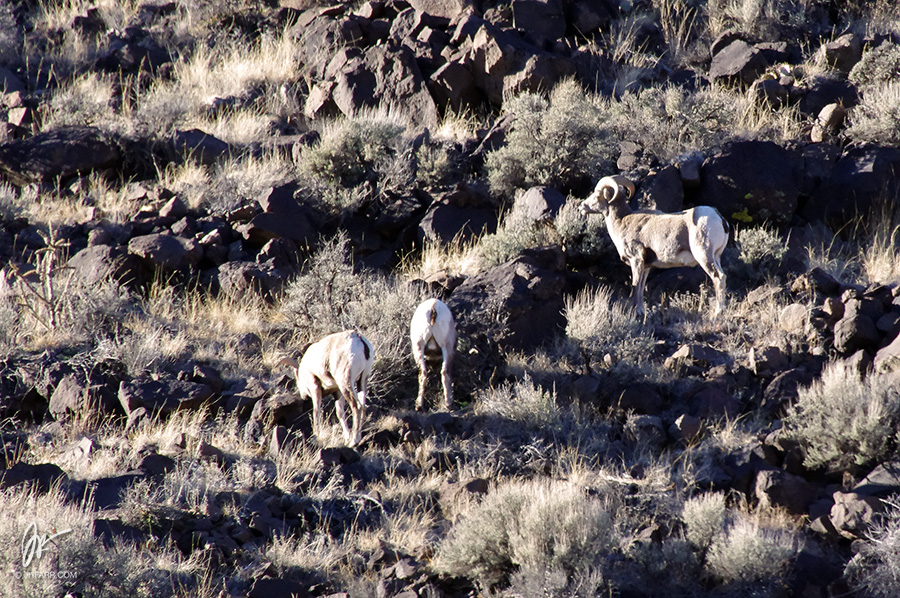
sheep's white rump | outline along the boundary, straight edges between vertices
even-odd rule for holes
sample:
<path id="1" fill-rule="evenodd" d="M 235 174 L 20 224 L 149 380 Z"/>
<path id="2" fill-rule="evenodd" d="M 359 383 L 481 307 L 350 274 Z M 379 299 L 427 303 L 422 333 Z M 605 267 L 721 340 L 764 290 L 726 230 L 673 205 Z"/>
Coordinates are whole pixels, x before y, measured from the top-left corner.
<path id="1" fill-rule="evenodd" d="M 445 303 L 437 299 L 428 299 L 418 306 L 410 322 L 410 338 L 413 355 L 419 369 L 419 388 L 416 403 L 416 409 L 424 409 L 424 396 L 427 379 L 427 370 L 429 362 L 441 361 L 441 371 L 444 397 L 442 407 L 446 410 L 451 409 L 453 398 L 451 371 L 452 364 L 456 351 L 457 334 L 455 321 L 450 309 Z"/>

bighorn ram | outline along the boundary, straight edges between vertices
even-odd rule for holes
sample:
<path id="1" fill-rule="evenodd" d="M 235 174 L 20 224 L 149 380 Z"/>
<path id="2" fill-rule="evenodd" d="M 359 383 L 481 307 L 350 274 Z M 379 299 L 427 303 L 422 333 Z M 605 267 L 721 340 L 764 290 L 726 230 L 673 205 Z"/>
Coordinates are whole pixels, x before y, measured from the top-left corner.
<path id="1" fill-rule="evenodd" d="M 599 213 L 604 215 L 608 232 L 622 260 L 630 265 L 632 271 L 633 299 L 638 315 L 645 318 L 644 291 L 649 269 L 700 265 L 713 282 L 716 298 L 715 315 L 721 314 L 725 306 L 726 276 L 721 264 L 721 255 L 729 239 L 730 226 L 714 207 L 699 206 L 676 213 L 665 213 L 653 210 L 632 210 L 627 203 L 636 189 L 631 181 L 620 175 L 602 177 L 591 195 L 581 204 L 583 214 Z"/>
<path id="2" fill-rule="evenodd" d="M 344 437 L 348 446 L 359 445 L 365 412 L 367 385 L 373 363 L 373 350 L 368 340 L 355 330 L 345 330 L 325 337 L 309 346 L 297 366 L 296 377 L 298 390 L 301 396 L 311 398 L 313 402 L 313 432 L 317 437 L 321 434 L 323 422 L 323 395 L 336 393 L 335 410 L 343 430 Z M 352 416 L 352 427 L 348 426 L 345 410 L 345 401 L 349 405 Z"/>
<path id="3" fill-rule="evenodd" d="M 424 406 L 424 396 L 429 362 L 442 361 L 441 369 L 444 399 L 443 408 L 449 410 L 452 404 L 451 367 L 455 355 L 457 336 L 455 321 L 449 307 L 443 302 L 437 299 L 430 299 L 421 303 L 417 308 L 410 322 L 410 337 L 413 354 L 419 369 L 419 388 L 415 408 L 421 410 Z"/>

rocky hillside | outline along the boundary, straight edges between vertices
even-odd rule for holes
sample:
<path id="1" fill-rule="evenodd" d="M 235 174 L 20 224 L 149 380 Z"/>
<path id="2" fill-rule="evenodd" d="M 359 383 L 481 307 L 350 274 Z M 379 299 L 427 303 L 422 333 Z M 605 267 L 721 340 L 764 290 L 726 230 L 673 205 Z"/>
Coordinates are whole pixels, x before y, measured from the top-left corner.
<path id="1" fill-rule="evenodd" d="M 900 238 L 900 16 L 890 2 L 626 0 L 381 0 L 325 6 L 309 2 L 119 2 L 0 0 L 0 437 L 4 447 L 0 480 L 0 596 L 449 596 L 894 596 L 900 592 L 897 540 L 900 530 Z M 733 228 L 723 260 L 728 279 L 728 307 L 714 319 L 708 281 L 697 267 L 652 272 L 643 322 L 629 306 L 630 269 L 619 260 L 600 216 L 583 216 L 578 207 L 601 176 L 625 174 L 638 185 L 632 206 L 672 212 L 696 205 L 714 205 Z M 315 438 L 309 408 L 284 361 L 324 335 L 349 327 L 364 332 L 376 354 L 362 445 L 345 448 L 338 426 Z M 408 340 L 408 321 L 420 300 L 441 297 L 458 319 L 454 408 L 439 412 L 440 384 L 434 371 L 426 411 L 413 411 L 418 382 Z"/>

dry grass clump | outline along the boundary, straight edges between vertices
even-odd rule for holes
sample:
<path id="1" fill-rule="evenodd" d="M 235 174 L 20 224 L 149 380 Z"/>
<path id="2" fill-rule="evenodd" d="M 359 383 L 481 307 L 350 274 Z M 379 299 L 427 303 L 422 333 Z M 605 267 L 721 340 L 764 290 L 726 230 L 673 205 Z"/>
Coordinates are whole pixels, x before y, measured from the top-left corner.
<path id="1" fill-rule="evenodd" d="M 811 468 L 823 467 L 831 471 L 853 470 L 871 464 L 888 455 L 896 444 L 894 428 L 900 416 L 900 386 L 895 375 L 872 373 L 864 379 L 851 368 L 834 362 L 825 367 L 821 379 L 810 386 L 799 390 L 797 401 L 788 408 L 785 423 L 790 436 L 799 442 L 805 453 L 804 465 Z"/>
<path id="2" fill-rule="evenodd" d="M 852 587 L 863 595 L 875 598 L 889 598 L 900 594 L 900 506 L 897 495 L 885 501 L 886 509 L 868 530 L 865 538 L 858 542 L 856 553 L 847 565 L 845 572 L 851 580 Z"/>
<path id="3" fill-rule="evenodd" d="M 611 288 L 603 284 L 594 289 L 587 289 L 572 297 L 567 297 L 564 312 L 567 320 L 566 337 L 588 361 L 597 359 L 608 353 L 612 353 L 624 364 L 639 366 L 646 362 L 654 338 L 643 329 L 630 304 L 615 297 Z"/>
<path id="4" fill-rule="evenodd" d="M 888 202 L 884 202 L 881 207 L 880 214 L 878 209 L 873 210 L 873 216 L 869 220 L 868 226 L 869 230 L 863 235 L 860 243 L 859 262 L 863 275 L 869 284 L 892 284 L 900 281 L 900 209 Z"/>
<path id="5" fill-rule="evenodd" d="M 850 123 L 846 131 L 848 137 L 857 142 L 868 142 L 890 144 L 900 144 L 900 89 L 900 85 L 894 80 L 882 86 L 872 86 L 863 91 L 861 102 L 850 111 Z"/>
<path id="6" fill-rule="evenodd" d="M 256 110 L 254 103 L 256 98 L 266 98 L 265 90 L 293 84 L 297 77 L 296 67 L 298 54 L 297 40 L 284 29 L 271 34 L 264 34 L 250 44 L 245 40 L 229 40 L 210 47 L 200 46 L 193 54 L 175 61 L 171 79 L 157 79 L 137 96 L 132 109 L 133 129 L 136 135 L 153 139 L 162 138 L 173 129 L 197 127 L 211 132 L 216 118 L 224 119 L 234 127 L 240 124 L 245 130 L 248 122 L 245 112 Z M 232 102 L 236 108 L 227 116 L 209 118 L 215 100 Z M 230 128 L 219 125 L 218 129 Z"/>
<path id="7" fill-rule="evenodd" d="M 463 240 L 461 236 L 457 236 L 451 243 L 426 243 L 417 256 L 408 256 L 401 265 L 403 276 L 409 280 L 429 280 L 444 276 L 473 276 L 482 270 L 481 257 L 477 247 L 478 238 L 468 241 Z"/>
<path id="8" fill-rule="evenodd" d="M 210 595 L 203 586 L 205 564 L 198 557 L 184 557 L 179 553 L 167 550 L 150 551 L 125 543 L 108 548 L 93 533 L 93 514 L 86 504 L 72 504 L 57 489 L 44 494 L 27 487 L 16 487 L 0 493 L 0 562 L 4 573 L 0 578 L 0 592 L 5 596 L 20 596 L 24 598 L 49 598 L 76 592 L 101 598 L 149 598 L 190 595 Z M 45 535 L 61 534 L 45 546 L 41 555 L 33 552 L 26 567 L 23 557 L 23 538 L 32 538 L 35 533 Z"/>
<path id="9" fill-rule="evenodd" d="M 619 543 L 612 516 L 601 498 L 589 495 L 584 488 L 562 481 L 536 480 L 532 481 L 512 481 L 499 485 L 469 511 L 452 527 L 449 535 L 440 545 L 432 565 L 436 571 L 449 575 L 470 578 L 486 591 L 505 580 L 511 573 L 563 577 L 563 586 L 598 568 L 604 555 Z"/>

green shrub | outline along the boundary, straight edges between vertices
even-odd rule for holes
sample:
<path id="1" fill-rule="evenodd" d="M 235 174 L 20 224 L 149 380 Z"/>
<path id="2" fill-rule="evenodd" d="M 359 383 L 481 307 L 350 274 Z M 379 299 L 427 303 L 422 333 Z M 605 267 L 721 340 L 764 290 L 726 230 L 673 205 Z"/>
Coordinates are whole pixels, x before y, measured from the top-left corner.
<path id="1" fill-rule="evenodd" d="M 582 488 L 567 482 L 541 480 L 509 483 L 495 489 L 452 527 L 449 535 L 438 548 L 434 568 L 441 573 L 472 579 L 487 589 L 505 580 L 513 571 L 560 575 L 564 571 L 567 583 L 600 565 L 604 556 L 617 542 L 613 520 L 600 498 L 589 496 Z"/>
<path id="2" fill-rule="evenodd" d="M 533 93 L 525 93 L 506 101 L 503 110 L 514 118 L 504 146 L 488 154 L 486 166 L 491 190 L 498 194 L 512 197 L 516 189 L 526 188 L 536 185 L 546 185 L 566 190 L 599 173 L 611 171 L 614 155 L 618 149 L 607 126 L 602 103 L 587 95 L 576 81 L 565 81 L 556 86 L 548 99 Z"/>
<path id="3" fill-rule="evenodd" d="M 810 386 L 799 390 L 797 402 L 788 408 L 784 423 L 789 435 L 800 443 L 805 453 L 805 466 L 812 468 L 825 467 L 830 470 L 841 471 L 873 463 L 886 456 L 894 445 L 894 429 L 900 415 L 900 387 L 890 375 L 872 374 L 863 379 L 851 368 L 838 364 L 829 364 L 823 371 L 821 379 Z"/>
<path id="4" fill-rule="evenodd" d="M 602 253 L 615 250 L 606 230 L 604 218 L 598 217 L 586 217 L 582 214 L 580 206 L 584 199 L 570 196 L 557 215 L 553 222 L 553 226 L 558 237 L 558 242 L 566 249 L 567 253 L 578 253 L 591 256 L 596 256 Z"/>
<path id="5" fill-rule="evenodd" d="M 900 595 L 900 506 L 895 495 L 892 500 L 886 501 L 887 509 L 868 530 L 864 539 L 856 543 L 856 553 L 846 566 L 845 573 L 851 581 L 852 587 L 863 595 L 881 598 L 890 598 Z"/>
<path id="6" fill-rule="evenodd" d="M 750 228 L 738 227 L 734 230 L 733 236 L 737 251 L 736 259 L 726 260 L 727 273 L 736 275 L 755 284 L 763 283 L 767 278 L 775 275 L 783 257 L 787 250 L 786 241 L 772 228 L 767 226 L 749 227 Z"/>
<path id="7" fill-rule="evenodd" d="M 888 42 L 884 42 L 878 46 L 865 52 L 860 60 L 851 70 L 848 77 L 853 84 L 859 87 L 886 85 L 900 77 L 900 45 Z"/>
<path id="8" fill-rule="evenodd" d="M 332 189 L 331 195 L 324 198 L 326 204 L 342 197 L 340 190 L 357 189 L 356 197 L 367 195 L 365 184 L 369 185 L 369 195 L 375 185 L 383 189 L 406 189 L 414 180 L 415 173 L 413 160 L 409 154 L 411 140 L 405 135 L 406 125 L 399 117 L 386 113 L 368 112 L 359 116 L 334 121 L 324 128 L 320 142 L 303 150 L 300 155 L 298 167 L 316 189 Z M 335 207 L 342 209 L 354 209 L 359 206 L 337 203 Z"/>
<path id="9" fill-rule="evenodd" d="M 556 238 L 551 228 L 544 223 L 536 222 L 525 214 L 513 209 L 503 219 L 496 233 L 483 235 L 478 241 L 476 246 L 480 264 L 484 267 L 490 267 L 504 263 L 518 255 L 525 249 L 543 246 L 555 242 Z"/>

